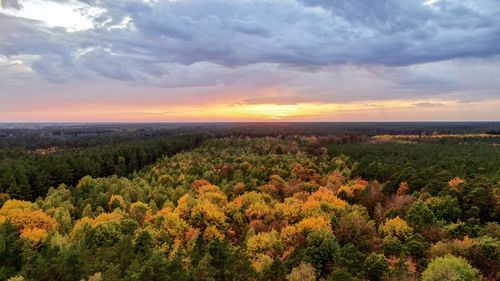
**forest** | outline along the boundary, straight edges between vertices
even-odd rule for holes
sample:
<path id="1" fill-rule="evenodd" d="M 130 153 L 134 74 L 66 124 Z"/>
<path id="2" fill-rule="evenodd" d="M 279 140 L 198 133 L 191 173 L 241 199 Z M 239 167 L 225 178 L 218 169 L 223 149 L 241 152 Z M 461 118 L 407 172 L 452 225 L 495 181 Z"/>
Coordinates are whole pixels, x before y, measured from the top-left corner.
<path id="1" fill-rule="evenodd" d="M 191 124 L 21 125 L 0 126 L 0 280 L 74 280 L 78 281 L 121 280 L 273 280 L 277 281 L 424 280 L 500 280 L 500 123 L 485 123 L 361 123 Z"/>

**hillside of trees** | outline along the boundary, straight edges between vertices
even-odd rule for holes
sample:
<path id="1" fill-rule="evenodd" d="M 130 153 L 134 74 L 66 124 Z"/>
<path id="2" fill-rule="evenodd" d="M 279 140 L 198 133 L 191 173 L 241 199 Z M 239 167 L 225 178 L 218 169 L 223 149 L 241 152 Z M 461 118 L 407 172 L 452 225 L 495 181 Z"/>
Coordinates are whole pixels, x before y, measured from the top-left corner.
<path id="1" fill-rule="evenodd" d="M 88 167 L 109 167 L 105 172 L 93 174 L 83 171 L 70 178 L 34 186 L 46 186 L 48 191 L 24 196 L 24 187 L 2 186 L 0 197 L 0 280 L 278 280 L 498 280 L 500 276 L 500 209 L 499 148 L 494 141 L 453 141 L 375 142 L 373 138 L 359 134 L 354 136 L 310 137 L 283 134 L 279 137 L 242 137 L 238 132 L 236 137 L 222 137 L 208 139 L 186 135 L 165 139 L 170 145 L 150 144 L 154 153 L 148 151 L 149 143 L 124 144 L 129 150 L 119 147 L 97 147 L 89 153 L 76 150 L 35 157 L 26 167 L 27 171 L 43 163 L 35 158 L 54 159 L 43 167 L 50 167 L 84 155 L 89 163 Z M 126 167 L 118 170 L 117 162 L 103 166 L 106 153 L 113 159 L 125 158 Z M 142 162 L 123 155 L 141 155 L 139 148 L 152 157 Z M 159 160 L 140 171 L 141 166 L 154 162 L 160 153 Z M 81 163 L 69 169 L 74 173 Z M 75 177 L 87 174 L 80 179 L 74 184 Z M 60 168 L 53 168 L 58 176 Z"/>

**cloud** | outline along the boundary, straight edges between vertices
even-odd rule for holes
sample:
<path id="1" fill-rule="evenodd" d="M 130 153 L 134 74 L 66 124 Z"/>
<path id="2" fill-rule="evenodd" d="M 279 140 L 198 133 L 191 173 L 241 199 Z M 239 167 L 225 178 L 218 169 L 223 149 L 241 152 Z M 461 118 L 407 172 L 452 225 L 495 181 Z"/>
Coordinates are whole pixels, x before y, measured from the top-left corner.
<path id="1" fill-rule="evenodd" d="M 64 80 L 86 78 L 91 74 L 113 79 L 129 81 L 139 80 L 148 81 L 168 74 L 170 64 L 189 65 L 208 62 L 226 67 L 236 67 L 254 64 L 271 63 L 304 70 L 342 64 L 401 66 L 473 57 L 486 57 L 500 54 L 500 7 L 493 0 L 461 1 L 443 0 L 427 6 L 420 0 L 391 1 L 337 0 L 304 0 L 256 1 L 212 0 L 153 1 L 131 0 L 113 1 L 81 0 L 80 11 L 90 17 L 92 8 L 101 11 L 92 16 L 95 28 L 77 32 L 72 32 L 59 28 L 50 29 L 42 23 L 3 15 L 3 30 L 8 31 L 0 43 L 0 53 L 8 53 L 40 55 L 35 71 L 50 80 L 52 75 L 63 72 L 71 75 L 63 75 Z M 63 63 L 54 63 L 42 56 L 58 56 Z M 18 1 L 8 0 L 2 4 L 21 7 Z M 69 5 L 72 1 L 52 0 Z M 81 51 L 89 48 L 93 50 L 82 54 Z"/>
<path id="2" fill-rule="evenodd" d="M 169 105 L 212 104 L 255 105 L 262 104 L 289 105 L 330 103 L 345 104 L 361 101 L 375 110 L 380 101 L 404 100 L 415 109 L 445 105 L 434 101 L 484 101 L 498 99 L 500 82 L 500 30 L 500 6 L 495 0 L 442 0 L 426 6 L 421 0 L 381 1 L 345 0 L 255 0 L 195 0 L 161 1 L 126 0 L 109 1 L 97 0 L 77 0 L 41 0 L 71 7 L 89 21 L 91 28 L 72 30 L 63 26 L 54 27 L 42 21 L 23 17 L 13 8 L 32 5 L 31 1 L 10 1 L 2 1 L 2 8 L 9 6 L 9 10 L 0 10 L 0 58 L 5 57 L 5 63 L 0 65 L 0 96 L 5 102 L 4 107 L 16 108 L 31 102 L 56 106 L 60 103 L 105 104 Z M 13 60 L 33 72 L 28 72 L 9 66 Z"/>
<path id="3" fill-rule="evenodd" d="M 446 104 L 440 103 L 423 102 L 419 102 L 421 103 L 413 103 L 412 105 L 416 107 L 421 107 L 425 108 L 438 107 L 443 106 Z"/>
<path id="4" fill-rule="evenodd" d="M 0 3 L 0 7 L 6 9 L 13 9 L 18 10 L 22 8 L 22 5 L 19 0 L 1 0 Z"/>

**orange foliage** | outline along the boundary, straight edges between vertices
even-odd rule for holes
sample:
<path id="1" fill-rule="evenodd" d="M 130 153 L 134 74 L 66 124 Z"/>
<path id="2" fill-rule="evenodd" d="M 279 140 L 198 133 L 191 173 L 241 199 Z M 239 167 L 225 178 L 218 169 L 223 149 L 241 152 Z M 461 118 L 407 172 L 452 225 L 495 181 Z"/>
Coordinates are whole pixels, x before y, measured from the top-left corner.
<path id="1" fill-rule="evenodd" d="M 22 237 L 31 241 L 33 246 L 37 246 L 44 240 L 47 235 L 48 231 L 55 229 L 57 225 L 57 221 L 41 210 L 36 209 L 36 205 L 30 202 L 17 200 L 7 200 L 0 210 L 0 223 L 8 219 L 18 230 L 21 236 Z"/>
<path id="2" fill-rule="evenodd" d="M 345 178 L 342 174 L 342 173 L 336 171 L 330 174 L 327 179 L 327 184 L 332 185 L 332 187 L 337 187 L 341 185 Z"/>
<path id="3" fill-rule="evenodd" d="M 195 190 L 196 190 L 201 187 L 205 185 L 210 185 L 210 182 L 206 181 L 208 180 L 202 179 L 197 179 L 199 180 L 195 180 L 191 185 L 191 188 Z"/>
<path id="4" fill-rule="evenodd" d="M 34 211 L 30 210 L 24 209 L 20 210 L 11 213 L 8 217 L 12 224 L 16 226 L 21 232 L 25 229 L 39 228 L 47 231 L 51 230 L 55 228 L 57 224 L 56 220 L 55 220 L 39 209 Z"/>
<path id="5" fill-rule="evenodd" d="M 462 184 L 466 181 L 458 177 L 456 177 L 448 181 L 448 186 L 455 189 L 459 188 L 461 184 Z"/>
<path id="6" fill-rule="evenodd" d="M 348 205 L 348 203 L 343 200 L 336 197 L 334 193 L 329 189 L 325 187 L 320 187 L 319 190 L 313 193 L 309 196 L 307 201 L 313 201 L 326 202 L 332 204 L 333 207 L 344 207 Z"/>
<path id="7" fill-rule="evenodd" d="M 406 182 L 401 182 L 399 185 L 399 187 L 397 191 L 397 196 L 402 196 L 407 194 L 409 190 L 409 186 L 407 182 L 405 181 Z"/>
<path id="8" fill-rule="evenodd" d="M 39 228 L 35 227 L 36 228 L 30 228 L 22 230 L 20 236 L 23 238 L 30 240 L 32 244 L 32 246 L 36 246 L 41 244 L 45 239 L 47 236 L 47 231 L 44 229 Z"/>
<path id="9" fill-rule="evenodd" d="M 185 232 L 185 241 L 189 242 L 194 240 L 198 236 L 200 232 L 199 229 L 191 227 Z"/>

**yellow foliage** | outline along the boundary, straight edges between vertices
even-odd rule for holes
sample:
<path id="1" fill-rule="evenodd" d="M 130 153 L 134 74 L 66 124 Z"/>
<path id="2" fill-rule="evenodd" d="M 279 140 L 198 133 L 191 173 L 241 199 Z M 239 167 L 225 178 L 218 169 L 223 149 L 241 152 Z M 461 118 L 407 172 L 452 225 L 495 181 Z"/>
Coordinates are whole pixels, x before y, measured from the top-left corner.
<path id="1" fill-rule="evenodd" d="M 331 221 L 326 218 L 321 216 L 319 217 L 314 217 L 306 218 L 301 221 L 296 225 L 298 232 L 303 233 L 308 233 L 314 231 L 321 230 L 319 229 L 324 229 L 330 232 L 331 232 Z"/>
<path id="2" fill-rule="evenodd" d="M 205 199 L 211 202 L 220 206 L 223 206 L 227 204 L 227 197 L 218 187 L 214 185 L 208 184 L 209 185 L 204 185 L 199 187 L 197 191 L 198 191 L 198 198 L 203 199 Z"/>
<path id="3" fill-rule="evenodd" d="M 47 231 L 54 229 L 56 227 L 57 223 L 53 218 L 47 215 L 47 214 L 40 210 L 21 209 L 10 213 L 7 217 L 13 225 L 14 225 L 21 231 L 25 229 L 38 228 L 43 229 Z"/>
<path id="4" fill-rule="evenodd" d="M 266 268 L 272 264 L 273 260 L 272 258 L 267 255 L 263 254 L 260 254 L 251 260 L 252 266 L 254 268 L 256 272 L 261 272 Z"/>
<path id="5" fill-rule="evenodd" d="M 250 220 L 256 220 L 263 219 L 263 218 L 271 216 L 273 212 L 273 209 L 268 205 L 264 202 L 261 201 L 253 203 L 246 209 L 245 214 L 245 216 Z"/>
<path id="6" fill-rule="evenodd" d="M 0 214 L 0 224 L 4 223 L 6 221 L 6 217 L 5 216 L 1 216 Z"/>
<path id="7" fill-rule="evenodd" d="M 337 194 L 339 194 L 344 191 L 347 196 L 352 198 L 353 197 L 355 192 L 364 190 L 367 187 L 368 183 L 368 182 L 364 180 L 359 179 L 354 182 L 355 183 L 351 183 L 348 185 L 343 185 L 337 190 Z"/>
<path id="8" fill-rule="evenodd" d="M 352 197 L 354 196 L 354 192 L 352 188 L 351 187 L 346 185 L 342 185 L 337 191 L 337 194 L 341 194 L 342 192 L 346 192 L 345 193 L 348 197 Z"/>
<path id="9" fill-rule="evenodd" d="M 288 222 L 297 222 L 302 216 L 302 215 L 301 211 L 303 203 L 302 201 L 298 199 L 293 197 L 290 197 L 285 199 L 283 203 L 277 203 L 274 207 L 277 213 L 281 214 L 284 218 L 288 220 Z"/>
<path id="10" fill-rule="evenodd" d="M 96 218 L 90 220 L 91 222 L 92 227 L 95 227 L 102 224 L 106 222 L 118 222 L 124 217 L 118 212 L 113 212 L 111 213 L 103 213 L 99 214 Z M 80 220 L 82 220 L 86 219 L 86 217 L 85 217 Z"/>
<path id="11" fill-rule="evenodd" d="M 0 209 L 0 215 L 7 215 L 13 211 L 13 210 L 24 209 L 36 209 L 36 205 L 31 202 L 13 199 L 9 200 L 7 200 Z"/>
<path id="12" fill-rule="evenodd" d="M 168 214 L 164 216 L 164 222 L 163 220 L 164 229 L 166 230 L 170 237 L 175 238 L 181 238 L 185 233 L 189 227 L 188 223 L 183 220 L 175 213 L 168 213 Z"/>
<path id="13" fill-rule="evenodd" d="M 191 218 L 209 225 L 215 225 L 222 226 L 226 220 L 226 216 L 224 212 L 216 205 L 208 201 L 203 201 L 192 208 L 191 213 Z"/>
<path id="14" fill-rule="evenodd" d="M 274 229 L 270 232 L 263 232 L 258 234 L 251 237 L 247 240 L 247 251 L 250 257 L 255 257 L 259 254 L 263 254 L 272 255 L 282 251 L 282 246 L 280 237 L 278 233 Z"/>
<path id="15" fill-rule="evenodd" d="M 299 232 L 298 228 L 295 226 L 291 225 L 283 228 L 280 233 L 280 237 L 282 241 L 285 246 L 289 246 L 294 245 L 297 237 L 297 235 Z"/>
<path id="16" fill-rule="evenodd" d="M 214 226 L 209 226 L 205 229 L 204 234 L 204 238 L 209 241 L 216 239 L 223 240 L 225 237 L 225 235 Z"/>
<path id="17" fill-rule="evenodd" d="M 35 227 L 33 228 L 29 228 L 22 230 L 20 236 L 23 238 L 30 240 L 32 244 L 32 246 L 36 246 L 41 244 L 45 239 L 47 236 L 47 230 Z"/>
<path id="18" fill-rule="evenodd" d="M 309 216 L 313 215 L 317 215 L 321 214 L 321 202 L 313 199 L 308 199 L 302 206 L 302 211 L 304 215 L 309 215 Z"/>
<path id="19" fill-rule="evenodd" d="M 98 226 L 107 222 L 115 222 L 117 223 L 121 221 L 123 217 L 121 213 L 115 211 L 111 213 L 103 213 L 99 214 L 96 218 L 84 217 L 77 221 L 76 221 L 70 234 L 71 238 L 74 240 L 80 240 L 83 231 L 86 227 L 90 227 L 94 228 Z"/>
<path id="20" fill-rule="evenodd" d="M 189 193 L 188 193 L 179 198 L 175 212 L 179 214 L 184 219 L 188 218 L 191 211 L 191 208 L 195 205 L 195 201 Z"/>
<path id="21" fill-rule="evenodd" d="M 248 206 L 254 203 L 259 202 L 267 203 L 272 201 L 272 197 L 270 195 L 266 194 L 258 193 L 254 191 L 250 192 L 245 192 L 244 194 L 237 197 L 232 201 L 228 204 L 228 208 L 235 209 L 243 209 L 248 208 Z"/>
<path id="22" fill-rule="evenodd" d="M 384 235 L 389 236 L 395 236 L 401 238 L 403 238 L 409 236 L 413 231 L 413 229 L 408 225 L 406 221 L 397 216 L 395 218 L 387 220 L 384 224 L 380 226 L 380 230 Z"/>

